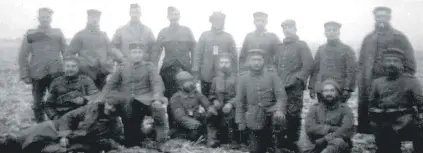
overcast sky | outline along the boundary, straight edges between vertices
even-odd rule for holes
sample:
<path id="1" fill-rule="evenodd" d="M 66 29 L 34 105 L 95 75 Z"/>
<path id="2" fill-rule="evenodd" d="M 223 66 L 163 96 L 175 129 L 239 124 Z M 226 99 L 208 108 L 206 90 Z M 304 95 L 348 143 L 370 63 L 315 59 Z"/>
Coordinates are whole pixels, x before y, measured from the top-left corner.
<path id="1" fill-rule="evenodd" d="M 0 10 L 4 11 L 0 15 L 0 38 L 14 38 L 21 37 L 28 28 L 32 28 L 37 26 L 36 16 L 38 7 L 51 7 L 55 12 L 53 18 L 53 26 L 61 28 L 67 38 L 72 38 L 75 33 L 85 27 L 86 17 L 86 10 L 92 8 L 102 10 L 101 29 L 107 32 L 110 38 L 114 34 L 115 30 L 128 22 L 129 18 L 128 10 L 131 3 L 139 3 L 142 8 L 142 22 L 151 28 L 157 37 L 159 30 L 169 25 L 166 16 L 166 8 L 171 5 L 178 7 L 181 11 L 181 24 L 189 26 L 197 39 L 203 31 L 210 29 L 208 17 L 214 11 L 222 11 L 227 15 L 226 30 L 234 36 L 239 46 L 247 33 L 254 30 L 252 13 L 256 11 L 263 11 L 269 13 L 269 31 L 274 32 L 283 37 L 280 26 L 281 21 L 288 19 L 293 19 L 297 21 L 300 38 L 306 41 L 319 44 L 325 41 L 323 33 L 323 23 L 330 20 L 337 21 L 343 23 L 341 38 L 344 42 L 358 48 L 364 36 L 373 29 L 372 9 L 376 6 L 383 5 L 391 7 L 393 11 L 393 23 L 394 27 L 405 33 L 409 38 L 415 48 L 423 48 L 423 0 L 237 0 L 123 0 L 0 0 Z"/>

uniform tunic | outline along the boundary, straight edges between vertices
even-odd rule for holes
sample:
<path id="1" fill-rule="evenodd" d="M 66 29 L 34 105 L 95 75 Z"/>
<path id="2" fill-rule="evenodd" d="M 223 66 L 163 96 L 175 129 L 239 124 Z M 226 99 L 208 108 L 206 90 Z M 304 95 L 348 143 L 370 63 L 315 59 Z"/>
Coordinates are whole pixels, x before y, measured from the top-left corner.
<path id="1" fill-rule="evenodd" d="M 247 59 L 247 54 L 249 50 L 254 49 L 262 49 L 266 52 L 265 53 L 264 57 L 266 65 L 274 68 L 273 62 L 274 60 L 275 55 L 277 51 L 277 47 L 280 42 L 280 41 L 277 35 L 273 33 L 269 32 L 263 32 L 255 31 L 247 34 L 244 40 L 239 59 L 239 66 L 240 72 L 247 71 L 248 69 L 246 65 Z"/>
<path id="2" fill-rule="evenodd" d="M 213 78 L 212 82 L 212 86 L 211 86 L 209 99 L 212 103 L 214 99 L 215 100 L 218 100 L 220 103 L 225 104 L 230 102 L 231 103 L 235 105 L 235 101 L 231 99 L 235 98 L 236 94 L 236 90 L 237 76 L 234 74 L 223 74 L 221 71 L 219 75 Z"/>
<path id="3" fill-rule="evenodd" d="M 99 92 L 92 79 L 87 76 L 83 75 L 78 75 L 78 76 L 70 78 L 63 76 L 57 78 L 53 80 L 52 84 L 50 86 L 50 93 L 45 104 L 47 108 L 47 114 L 50 119 L 56 119 L 68 112 L 86 104 L 86 100 L 83 104 L 78 104 L 73 101 L 74 99 L 79 97 L 84 98 L 85 96 L 89 96 L 95 94 Z"/>

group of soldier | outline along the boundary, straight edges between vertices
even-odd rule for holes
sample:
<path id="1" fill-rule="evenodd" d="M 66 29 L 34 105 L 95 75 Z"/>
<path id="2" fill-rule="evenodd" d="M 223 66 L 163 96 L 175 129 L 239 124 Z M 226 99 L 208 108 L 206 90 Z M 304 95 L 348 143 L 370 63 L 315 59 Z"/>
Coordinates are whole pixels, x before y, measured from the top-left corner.
<path id="1" fill-rule="evenodd" d="M 285 37 L 281 42 L 276 34 L 266 31 L 268 15 L 262 11 L 253 14 L 256 31 L 247 34 L 238 59 L 236 44 L 232 35 L 224 31 L 225 14 L 216 11 L 210 16 L 211 30 L 203 32 L 197 43 L 189 27 L 179 25 L 180 11 L 174 7 L 168 7 L 169 26 L 160 31 L 156 40 L 150 29 L 140 21 L 141 9 L 138 4 L 130 4 L 131 21 L 117 30 L 111 42 L 99 26 L 101 11 L 88 9 L 87 27 L 76 34 L 68 46 L 61 30 L 50 26 L 53 11 L 47 7 L 39 9 L 39 27 L 28 31 L 24 37 L 19 56 L 21 80 L 32 85 L 35 120 L 39 123 L 15 134 L 9 134 L 1 137 L 1 146 L 20 152 L 96 152 L 140 145 L 148 137 L 155 139 L 154 148 L 160 150 L 162 144 L 170 138 L 182 138 L 195 141 L 203 136 L 207 138 L 206 146 L 214 147 L 229 143 L 235 150 L 244 145 L 250 145 L 249 151 L 253 153 L 276 152 L 302 152 L 297 143 L 300 135 L 304 90 L 308 87 L 311 99 L 317 98 L 318 102 L 311 107 L 305 119 L 305 132 L 314 147 L 305 151 L 312 152 L 337 153 L 348 152 L 352 147 L 351 137 L 356 133 L 353 112 L 346 103 L 358 83 L 359 103 L 358 132 L 375 134 L 378 153 L 399 153 L 403 137 L 414 142 L 414 152 L 423 152 L 419 113 L 423 103 L 422 90 L 419 82 L 414 76 L 416 68 L 414 52 L 406 36 L 390 25 L 391 9 L 386 7 L 376 7 L 373 12 L 375 17 L 375 30 L 366 36 L 362 44 L 358 62 L 353 49 L 339 40 L 341 24 L 333 21 L 323 24 L 327 43 L 319 47 L 314 58 L 306 42 L 299 39 L 295 20 L 286 20 L 281 24 Z M 154 123 L 152 132 L 141 131 L 145 116 L 152 116 Z M 165 54 L 160 72 L 157 65 L 163 50 Z M 199 81 L 201 85 L 201 91 L 195 87 Z M 47 99 L 43 100 L 44 94 L 48 89 Z"/>

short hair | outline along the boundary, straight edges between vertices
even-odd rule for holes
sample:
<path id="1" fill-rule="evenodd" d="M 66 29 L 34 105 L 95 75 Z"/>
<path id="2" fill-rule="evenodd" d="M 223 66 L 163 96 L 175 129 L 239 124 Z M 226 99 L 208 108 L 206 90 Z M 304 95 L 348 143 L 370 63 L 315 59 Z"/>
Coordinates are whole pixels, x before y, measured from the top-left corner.
<path id="1" fill-rule="evenodd" d="M 324 24 L 324 28 L 333 27 L 338 28 L 336 29 L 340 29 L 342 26 L 343 25 L 339 23 L 334 21 L 330 21 L 328 22 L 327 22 Z"/>
<path id="2" fill-rule="evenodd" d="M 134 4 L 130 4 L 130 9 L 132 9 L 141 8 L 139 4 L 137 3 L 132 3 Z"/>

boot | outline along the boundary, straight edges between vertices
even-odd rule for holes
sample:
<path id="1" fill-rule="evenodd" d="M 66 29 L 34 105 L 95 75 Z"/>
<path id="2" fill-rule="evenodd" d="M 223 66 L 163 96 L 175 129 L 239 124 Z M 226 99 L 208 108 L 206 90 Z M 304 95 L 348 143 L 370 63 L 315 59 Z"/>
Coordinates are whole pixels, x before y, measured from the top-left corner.
<path id="1" fill-rule="evenodd" d="M 212 125 L 208 125 L 207 128 L 207 146 L 213 148 L 217 147 L 219 145 L 219 141 L 217 139 L 217 130 L 216 128 L 211 126 Z"/>

